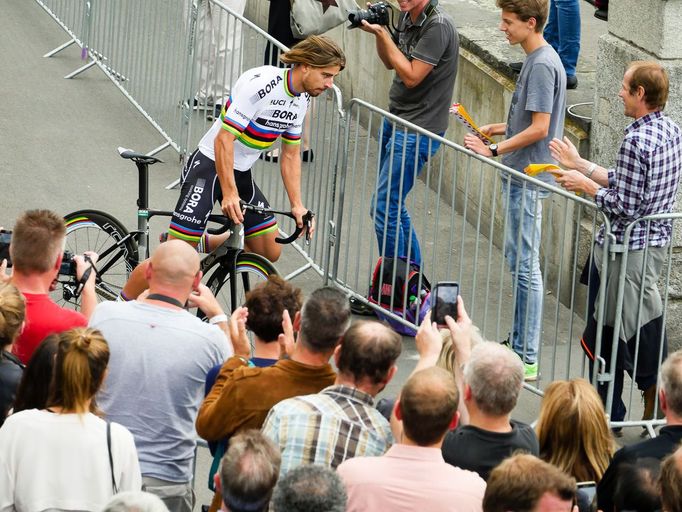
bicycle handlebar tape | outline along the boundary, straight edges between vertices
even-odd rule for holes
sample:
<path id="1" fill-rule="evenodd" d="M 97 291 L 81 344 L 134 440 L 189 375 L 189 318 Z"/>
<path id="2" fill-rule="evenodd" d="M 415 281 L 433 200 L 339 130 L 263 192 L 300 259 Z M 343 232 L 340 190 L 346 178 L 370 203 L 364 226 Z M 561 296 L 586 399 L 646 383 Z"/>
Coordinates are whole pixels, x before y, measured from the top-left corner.
<path id="1" fill-rule="evenodd" d="M 275 238 L 275 241 L 280 244 L 289 244 L 295 241 L 303 230 L 304 228 L 306 231 L 306 243 L 309 244 L 310 242 L 310 229 L 312 226 L 312 220 L 315 214 L 311 211 L 309 209 L 302 219 L 303 221 L 303 226 L 299 227 L 297 224 L 295 231 L 287 238 L 281 238 L 279 237 Z"/>

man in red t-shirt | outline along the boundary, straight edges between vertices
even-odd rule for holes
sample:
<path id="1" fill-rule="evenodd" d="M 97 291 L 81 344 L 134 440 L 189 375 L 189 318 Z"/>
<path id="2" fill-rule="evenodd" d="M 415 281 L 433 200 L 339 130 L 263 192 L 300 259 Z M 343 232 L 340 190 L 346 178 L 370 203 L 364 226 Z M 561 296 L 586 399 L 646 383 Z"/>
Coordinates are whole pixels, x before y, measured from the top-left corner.
<path id="1" fill-rule="evenodd" d="M 95 273 L 91 272 L 88 280 L 84 286 L 81 297 L 82 313 L 62 308 L 53 302 L 49 296 L 52 285 L 58 274 L 62 260 L 65 242 L 65 228 L 63 218 L 48 210 L 31 210 L 24 213 L 15 223 L 10 244 L 10 254 L 13 267 L 11 281 L 22 293 L 26 301 L 26 317 L 24 329 L 11 350 L 25 365 L 37 347 L 47 335 L 64 331 L 79 326 L 87 326 L 88 320 L 97 303 L 95 291 Z M 75 256 L 77 279 L 81 278 L 88 266 L 83 256 Z M 98 255 L 92 253 L 86 253 L 94 263 Z"/>

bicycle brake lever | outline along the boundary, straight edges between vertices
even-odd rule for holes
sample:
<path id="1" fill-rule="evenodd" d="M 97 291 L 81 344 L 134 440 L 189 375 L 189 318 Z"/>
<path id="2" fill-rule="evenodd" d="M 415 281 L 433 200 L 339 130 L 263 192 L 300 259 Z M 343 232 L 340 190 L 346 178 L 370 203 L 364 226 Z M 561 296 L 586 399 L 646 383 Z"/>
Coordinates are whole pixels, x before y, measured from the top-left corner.
<path id="1" fill-rule="evenodd" d="M 313 217 L 314 219 L 314 213 L 309 210 L 303 217 L 303 220 L 306 232 L 305 237 L 306 245 L 310 245 L 311 235 L 310 231 L 312 227 Z"/>
<path id="2" fill-rule="evenodd" d="M 282 244 L 288 244 L 294 242 L 299 236 L 304 229 L 306 230 L 306 242 L 309 246 L 310 240 L 310 229 L 312 226 L 312 220 L 315 214 L 309 210 L 303 217 L 303 226 L 301 227 L 296 226 L 295 231 L 287 238 L 281 238 L 279 237 L 275 238 L 275 242 Z"/>

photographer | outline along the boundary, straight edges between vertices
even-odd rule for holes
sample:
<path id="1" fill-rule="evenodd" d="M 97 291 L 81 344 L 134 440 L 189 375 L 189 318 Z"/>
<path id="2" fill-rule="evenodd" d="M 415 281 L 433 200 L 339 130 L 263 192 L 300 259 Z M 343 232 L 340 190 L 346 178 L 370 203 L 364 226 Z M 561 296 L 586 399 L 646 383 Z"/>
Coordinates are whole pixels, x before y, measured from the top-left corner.
<path id="1" fill-rule="evenodd" d="M 97 255 L 91 252 L 73 257 L 75 264 L 76 279 L 80 282 L 87 273 L 81 296 L 81 312 L 61 308 L 50 299 L 49 294 L 60 271 L 64 254 L 65 240 L 65 228 L 63 218 L 48 210 L 29 210 L 19 217 L 14 226 L 9 249 L 12 266 L 11 281 L 23 295 L 26 301 L 26 322 L 23 330 L 13 346 L 13 352 L 24 364 L 28 362 L 35 349 L 47 335 L 85 326 L 97 303 L 95 291 L 95 272 L 89 269 L 97 260 Z M 5 262 L 1 262 L 0 273 L 5 276 Z"/>
<path id="2" fill-rule="evenodd" d="M 442 136 L 448 127 L 448 108 L 451 102 L 456 75 L 459 43 L 458 35 L 451 18 L 440 10 L 437 0 L 399 0 L 400 16 L 396 32 L 392 34 L 382 25 L 369 23 L 363 19 L 360 28 L 375 35 L 378 56 L 387 68 L 395 70 L 395 75 L 389 94 L 389 112 L 422 128 Z M 405 200 L 424 164 L 437 150 L 441 143 L 397 127 L 394 132 L 392 122 L 385 120 L 381 130 L 382 140 L 380 174 L 371 210 L 381 255 L 405 257 L 421 266 L 422 260 L 420 248 L 405 205 Z M 370 6 L 370 11 L 376 11 L 376 6 Z"/>

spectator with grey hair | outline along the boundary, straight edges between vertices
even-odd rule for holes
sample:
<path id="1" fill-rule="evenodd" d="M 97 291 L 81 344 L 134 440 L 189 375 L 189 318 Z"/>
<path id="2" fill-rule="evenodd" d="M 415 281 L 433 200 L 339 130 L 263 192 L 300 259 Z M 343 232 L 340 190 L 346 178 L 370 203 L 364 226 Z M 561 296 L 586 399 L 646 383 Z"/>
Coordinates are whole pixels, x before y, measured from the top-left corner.
<path id="1" fill-rule="evenodd" d="M 168 512 L 168 508 L 158 496 L 144 491 L 127 491 L 116 494 L 106 505 L 102 512 Z"/>
<path id="2" fill-rule="evenodd" d="M 614 493 L 620 477 L 620 467 L 624 464 L 637 464 L 641 459 L 650 458 L 661 460 L 678 448 L 682 438 L 682 349 L 669 355 L 661 367 L 659 382 L 661 387 L 658 393 L 660 406 L 665 416 L 666 425 L 660 429 L 657 437 L 624 447 L 617 451 L 597 487 L 597 504 L 599 509 L 605 511 L 614 510 Z"/>
<path id="3" fill-rule="evenodd" d="M 267 511 L 274 487 L 277 482 L 281 460 L 279 451 L 272 441 L 257 430 L 251 429 L 234 436 L 230 441 L 229 449 L 222 460 L 220 472 L 214 476 L 216 488 L 222 491 L 223 509 L 232 512 L 260 512 Z"/>
<path id="4" fill-rule="evenodd" d="M 523 363 L 514 352 L 499 344 L 490 342 L 484 342 L 477 345 L 472 349 L 469 361 L 459 361 L 460 365 L 464 363 L 464 383 L 462 391 L 465 405 L 469 415 L 469 424 L 459 426 L 454 430 L 447 433 L 442 447 L 443 457 L 445 461 L 457 467 L 477 472 L 486 481 L 491 470 L 503 460 L 519 450 L 538 456 L 539 452 L 538 441 L 534 430 L 527 424 L 511 419 L 511 413 L 516 405 L 524 380 L 524 370 Z"/>
<path id="5" fill-rule="evenodd" d="M 288 472 L 279 482 L 274 492 L 272 509 L 276 512 L 345 512 L 346 508 L 347 496 L 343 483 L 338 474 L 329 468 L 318 465 L 302 465 Z"/>

